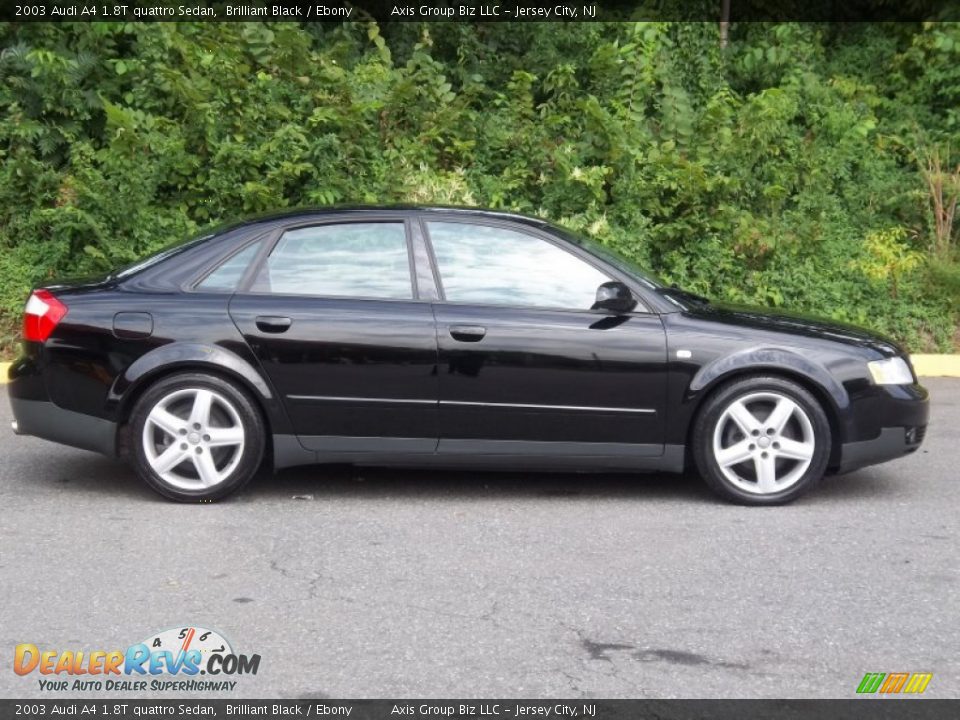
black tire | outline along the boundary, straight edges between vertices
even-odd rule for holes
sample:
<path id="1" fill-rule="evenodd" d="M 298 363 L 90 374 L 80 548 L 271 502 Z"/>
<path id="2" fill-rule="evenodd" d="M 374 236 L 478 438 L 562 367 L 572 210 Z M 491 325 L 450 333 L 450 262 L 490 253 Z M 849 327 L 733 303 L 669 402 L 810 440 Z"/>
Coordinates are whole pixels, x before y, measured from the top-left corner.
<path id="1" fill-rule="evenodd" d="M 743 505 L 776 505 L 789 502 L 811 489 L 824 475 L 830 455 L 832 438 L 828 419 L 821 405 L 811 393 L 795 382 L 779 376 L 749 376 L 723 385 L 706 400 L 694 423 L 691 440 L 694 460 L 701 476 L 712 490 L 726 500 Z M 794 435 L 812 432 L 813 450 L 805 470 L 801 470 L 803 461 L 791 458 L 770 460 L 777 469 L 773 476 L 784 475 L 784 489 L 761 493 L 759 472 L 763 462 L 755 458 L 763 451 L 761 447 L 750 442 L 755 432 L 759 432 L 757 442 L 772 443 L 781 436 L 773 434 L 764 439 L 768 429 L 761 420 L 757 429 L 747 436 L 731 418 L 724 419 L 725 411 L 738 400 L 761 397 L 754 406 L 762 414 L 764 406 L 763 393 L 790 399 L 805 413 L 809 426 L 804 423 L 802 414 L 791 415 L 783 430 L 784 447 Z M 727 476 L 717 459 L 714 447 L 715 432 L 721 437 L 726 433 L 732 433 L 730 444 L 744 443 L 752 454 L 740 464 L 727 468 L 739 483 Z M 752 471 L 757 491 L 744 489 L 744 485 L 750 485 Z M 771 443 L 768 447 L 771 458 L 776 457 Z M 722 443 L 721 450 L 732 449 Z M 722 419 L 725 425 L 718 431 Z M 774 400 L 770 400 L 771 413 Z M 775 443 L 779 453 L 780 443 Z"/>
<path id="2" fill-rule="evenodd" d="M 214 375 L 198 372 L 185 372 L 160 379 L 146 390 L 136 403 L 130 417 L 131 459 L 138 476 L 151 488 L 168 499 L 192 503 L 217 501 L 242 488 L 255 474 L 263 459 L 266 442 L 266 429 L 261 415 L 248 393 L 234 383 Z M 176 436 L 161 429 L 151 421 L 150 441 L 155 456 L 174 445 L 184 449 L 184 460 L 169 470 L 166 478 L 183 476 L 182 481 L 167 479 L 155 470 L 148 455 L 144 433 L 150 414 L 159 403 L 172 403 L 169 410 L 183 425 Z M 209 413 L 210 435 L 194 430 L 188 422 L 189 412 L 179 406 L 190 401 L 191 393 L 213 398 Z M 236 432 L 242 427 L 242 446 L 234 445 L 210 447 L 206 443 L 216 431 L 225 430 Z M 192 452 L 201 458 L 206 451 L 215 471 L 222 472 L 215 484 L 205 487 L 200 470 L 201 466 L 194 462 Z M 196 475 L 196 487 L 181 485 L 189 483 L 191 473 Z M 211 395 L 200 391 L 211 391 Z"/>

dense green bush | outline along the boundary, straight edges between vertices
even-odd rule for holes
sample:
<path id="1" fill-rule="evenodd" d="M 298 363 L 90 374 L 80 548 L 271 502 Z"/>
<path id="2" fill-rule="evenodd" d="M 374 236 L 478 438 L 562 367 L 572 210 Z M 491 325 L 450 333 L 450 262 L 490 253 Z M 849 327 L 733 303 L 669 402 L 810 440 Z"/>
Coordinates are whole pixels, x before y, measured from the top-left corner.
<path id="1" fill-rule="evenodd" d="M 952 24 L 798 25 L 735 24 L 728 48 L 720 51 L 715 24 L 699 23 L 376 25 L 372 23 L 314 26 L 245 23 L 75 24 L 0 25 L 0 332 L 9 344 L 28 287 L 56 276 L 100 272 L 222 220 L 288 206 L 412 201 L 494 206 L 545 215 L 593 236 L 665 277 L 696 292 L 737 302 L 805 309 L 890 332 L 916 349 L 949 349 L 953 342 L 958 278 L 952 245 L 936 253 L 935 222 L 922 162 L 934 148 L 944 160 L 945 197 L 958 191 L 949 153 L 960 149 L 960 28 Z"/>

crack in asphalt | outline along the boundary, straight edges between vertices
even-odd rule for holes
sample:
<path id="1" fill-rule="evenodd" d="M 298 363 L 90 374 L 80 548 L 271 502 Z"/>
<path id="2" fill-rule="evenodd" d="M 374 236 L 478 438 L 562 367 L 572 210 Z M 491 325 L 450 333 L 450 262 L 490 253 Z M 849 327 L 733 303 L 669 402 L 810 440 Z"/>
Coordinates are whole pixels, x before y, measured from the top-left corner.
<path id="1" fill-rule="evenodd" d="M 307 598 L 316 599 L 320 597 L 319 592 L 319 583 L 323 580 L 327 580 L 333 583 L 333 579 L 321 573 L 315 571 L 311 571 L 312 577 L 308 577 L 291 572 L 289 569 L 282 565 L 279 558 L 271 558 L 269 566 L 271 570 L 277 573 L 283 577 L 295 581 L 306 582 L 306 588 Z"/>
<path id="2" fill-rule="evenodd" d="M 467 613 L 461 613 L 409 603 L 401 603 L 399 607 L 438 616 L 462 620 L 469 620 L 487 622 L 499 629 L 508 629 L 494 617 L 501 611 L 501 600 L 494 600 L 490 608 L 479 615 Z M 313 599 L 320 599 L 322 589 L 321 582 L 326 580 L 332 583 L 333 579 L 321 573 L 313 572 L 313 578 L 297 575 L 284 566 L 278 558 L 271 558 L 269 565 L 270 569 L 283 577 L 294 581 L 307 582 L 307 597 Z M 364 607 L 376 609 L 376 605 L 339 593 L 335 593 L 326 596 L 328 600 L 360 605 Z"/>

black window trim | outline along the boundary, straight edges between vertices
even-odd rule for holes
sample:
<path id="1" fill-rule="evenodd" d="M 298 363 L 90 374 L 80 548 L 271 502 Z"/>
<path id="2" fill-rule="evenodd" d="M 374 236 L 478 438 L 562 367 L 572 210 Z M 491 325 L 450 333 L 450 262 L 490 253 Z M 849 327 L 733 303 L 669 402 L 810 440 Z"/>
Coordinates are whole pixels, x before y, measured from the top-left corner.
<path id="1" fill-rule="evenodd" d="M 627 285 L 631 290 L 639 305 L 627 315 L 656 315 L 632 279 L 582 248 L 577 247 L 569 242 L 550 233 L 528 225 L 498 218 L 470 217 L 441 213 L 421 212 L 419 215 L 440 297 L 435 303 L 448 305 L 563 312 L 573 312 L 593 314 L 609 314 L 609 311 L 578 308 L 566 308 L 554 306 L 468 302 L 447 300 L 429 229 L 429 222 L 439 222 L 455 224 L 470 224 L 491 227 L 499 227 L 543 240 L 578 258 L 602 273 Z"/>
<path id="2" fill-rule="evenodd" d="M 413 257 L 419 298 L 435 302 L 442 298 L 442 290 L 432 253 L 432 248 L 426 238 L 426 230 L 420 216 L 412 216 L 410 220 L 411 238 L 414 250 Z"/>
<path id="3" fill-rule="evenodd" d="M 416 280 L 416 273 L 411 235 L 411 219 L 409 214 L 383 214 L 379 213 L 363 214 L 352 213 L 343 215 L 328 215 L 316 216 L 278 225 L 272 230 L 264 247 L 248 268 L 245 275 L 238 284 L 236 294 L 258 297 L 306 298 L 328 300 L 347 300 L 408 303 L 413 302 L 430 302 L 421 298 Z M 385 223 L 399 224 L 403 226 L 408 263 L 408 274 L 411 294 L 410 298 L 391 298 L 353 295 L 331 295 L 261 292 L 250 289 L 256 277 L 281 238 L 287 232 L 299 229 L 332 225 Z"/>

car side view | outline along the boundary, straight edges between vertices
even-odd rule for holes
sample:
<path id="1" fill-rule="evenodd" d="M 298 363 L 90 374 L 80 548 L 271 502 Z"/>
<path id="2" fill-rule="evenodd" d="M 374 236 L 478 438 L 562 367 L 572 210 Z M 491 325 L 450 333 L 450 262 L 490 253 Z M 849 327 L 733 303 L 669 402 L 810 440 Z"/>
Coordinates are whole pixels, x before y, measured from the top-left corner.
<path id="1" fill-rule="evenodd" d="M 22 353 L 9 370 L 14 431 L 129 460 L 142 480 L 169 499 L 191 502 L 218 500 L 244 486 L 265 461 L 275 468 L 317 463 L 541 470 L 682 472 L 692 464 L 716 493 L 739 504 L 770 505 L 793 500 L 825 476 L 904 456 L 921 446 L 928 420 L 928 399 L 901 347 L 879 335 L 836 323 L 718 305 L 657 280 L 605 249 L 541 219 L 485 210 L 429 207 L 309 209 L 246 221 L 170 249 L 104 277 L 35 289 L 26 302 Z"/>

